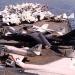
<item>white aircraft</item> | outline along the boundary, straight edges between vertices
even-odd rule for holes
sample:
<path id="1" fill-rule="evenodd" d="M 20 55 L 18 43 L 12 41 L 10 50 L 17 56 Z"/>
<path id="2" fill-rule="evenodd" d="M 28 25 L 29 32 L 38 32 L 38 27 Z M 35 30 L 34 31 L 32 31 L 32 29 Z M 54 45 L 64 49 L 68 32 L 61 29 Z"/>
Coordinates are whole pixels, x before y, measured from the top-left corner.
<path id="1" fill-rule="evenodd" d="M 33 30 L 43 32 L 43 33 L 47 31 L 55 31 L 52 29 L 48 29 L 49 24 L 45 24 L 41 26 L 41 27 L 33 25 Z"/>
<path id="2" fill-rule="evenodd" d="M 64 35 L 65 31 L 65 28 L 64 28 L 60 31 L 56 31 L 52 29 L 48 29 L 49 24 L 45 24 L 41 26 L 41 27 L 33 25 L 33 29 L 36 31 L 39 31 L 43 33 L 47 31 L 48 32 L 55 32 L 59 34 L 60 35 Z"/>
<path id="3" fill-rule="evenodd" d="M 20 55 L 25 56 L 29 54 L 30 55 L 40 55 L 42 50 L 42 44 L 38 44 L 36 45 L 35 46 L 31 48 L 27 47 L 29 48 L 25 47 L 23 48 L 19 48 L 12 46 L 6 45 L 4 46 L 7 50 L 4 52 L 16 54 Z"/>

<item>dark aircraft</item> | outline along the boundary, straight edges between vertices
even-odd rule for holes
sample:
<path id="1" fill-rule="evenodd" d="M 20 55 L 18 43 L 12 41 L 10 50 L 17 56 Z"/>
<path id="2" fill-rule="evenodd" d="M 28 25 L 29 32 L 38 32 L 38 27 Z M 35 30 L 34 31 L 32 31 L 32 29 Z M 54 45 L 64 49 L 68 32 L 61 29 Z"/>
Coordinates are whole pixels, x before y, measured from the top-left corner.
<path id="1" fill-rule="evenodd" d="M 73 30 L 68 33 L 64 35 L 53 38 L 55 39 L 52 40 L 56 41 L 55 44 L 59 43 L 57 44 L 60 45 L 70 45 L 75 46 L 75 30 Z"/>

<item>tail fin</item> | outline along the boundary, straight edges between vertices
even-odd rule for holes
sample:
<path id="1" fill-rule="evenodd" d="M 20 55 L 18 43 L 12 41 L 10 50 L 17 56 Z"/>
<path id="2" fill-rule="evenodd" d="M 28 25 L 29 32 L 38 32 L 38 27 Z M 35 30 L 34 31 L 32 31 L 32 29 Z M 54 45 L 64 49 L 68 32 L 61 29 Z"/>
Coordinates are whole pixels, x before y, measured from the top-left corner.
<path id="1" fill-rule="evenodd" d="M 30 49 L 34 54 L 39 55 L 41 54 L 42 48 L 42 44 L 38 44 L 36 45 Z"/>
<path id="2" fill-rule="evenodd" d="M 12 33 L 15 33 L 16 32 L 15 28 L 14 28 L 10 26 L 9 28 L 8 26 L 8 31 Z"/>
<path id="3" fill-rule="evenodd" d="M 65 19 L 69 18 L 68 17 L 66 13 L 65 13 L 61 15 L 63 16 L 62 17 Z"/>
<path id="4" fill-rule="evenodd" d="M 68 17 L 68 19 L 73 19 L 74 17 L 74 13 L 71 13 Z"/>

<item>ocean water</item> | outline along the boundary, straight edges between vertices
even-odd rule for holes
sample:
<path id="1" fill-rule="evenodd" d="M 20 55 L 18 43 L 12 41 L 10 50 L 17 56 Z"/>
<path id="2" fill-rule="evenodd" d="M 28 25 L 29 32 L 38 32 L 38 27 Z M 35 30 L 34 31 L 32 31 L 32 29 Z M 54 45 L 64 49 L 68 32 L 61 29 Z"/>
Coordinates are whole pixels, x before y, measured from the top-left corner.
<path id="1" fill-rule="evenodd" d="M 3 10 L 5 6 L 6 5 L 15 4 L 13 5 L 25 3 L 27 2 L 32 3 L 38 3 L 42 4 L 47 5 L 49 10 L 55 14 L 58 15 L 56 14 L 60 14 L 66 12 L 68 14 L 73 13 L 71 12 L 75 12 L 75 0 L 0 0 L 0 10 Z M 74 30 L 75 26 L 75 21 L 72 21 L 72 27 Z"/>

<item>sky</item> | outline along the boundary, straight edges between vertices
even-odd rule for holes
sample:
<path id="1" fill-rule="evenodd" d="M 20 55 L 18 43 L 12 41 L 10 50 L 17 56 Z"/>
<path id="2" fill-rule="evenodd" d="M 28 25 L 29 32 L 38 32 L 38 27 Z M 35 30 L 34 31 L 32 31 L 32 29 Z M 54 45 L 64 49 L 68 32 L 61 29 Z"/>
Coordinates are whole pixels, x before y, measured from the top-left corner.
<path id="1" fill-rule="evenodd" d="M 0 10 L 4 8 L 5 5 L 14 4 L 20 3 L 18 4 L 20 4 L 24 2 L 25 3 L 26 2 L 30 2 L 37 3 L 44 4 L 48 5 L 49 9 L 53 8 L 56 9 L 60 10 L 58 9 L 70 11 L 71 9 L 71 11 L 75 11 L 75 0 L 0 0 Z"/>

